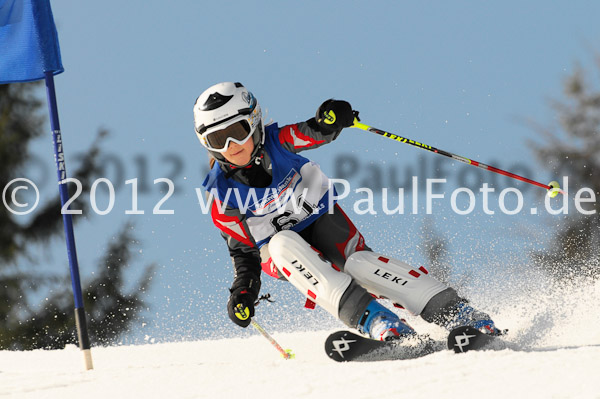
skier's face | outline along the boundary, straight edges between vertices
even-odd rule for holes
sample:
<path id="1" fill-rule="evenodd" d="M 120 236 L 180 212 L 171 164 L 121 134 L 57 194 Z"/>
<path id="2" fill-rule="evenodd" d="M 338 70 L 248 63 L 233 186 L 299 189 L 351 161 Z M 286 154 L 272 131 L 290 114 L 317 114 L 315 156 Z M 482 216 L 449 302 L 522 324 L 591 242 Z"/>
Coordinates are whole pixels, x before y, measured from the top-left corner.
<path id="1" fill-rule="evenodd" d="M 241 166 L 249 163 L 251 159 L 252 153 L 254 149 L 254 143 L 252 138 L 241 145 L 234 142 L 230 142 L 227 150 L 223 154 L 227 161 L 235 165 Z"/>

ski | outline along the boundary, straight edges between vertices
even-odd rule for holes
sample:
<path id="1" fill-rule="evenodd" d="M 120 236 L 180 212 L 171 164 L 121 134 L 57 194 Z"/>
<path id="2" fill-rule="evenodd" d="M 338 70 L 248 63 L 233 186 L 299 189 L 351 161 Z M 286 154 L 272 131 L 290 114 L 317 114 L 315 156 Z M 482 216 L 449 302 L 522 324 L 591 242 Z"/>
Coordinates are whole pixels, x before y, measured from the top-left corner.
<path id="1" fill-rule="evenodd" d="M 449 350 L 454 350 L 455 353 L 464 353 L 471 350 L 500 350 L 508 348 L 507 344 L 502 340 L 492 335 L 484 333 L 472 327 L 466 326 L 462 326 L 452 330 L 449 335 L 447 345 Z"/>
<path id="2" fill-rule="evenodd" d="M 418 358 L 440 350 L 445 349 L 444 344 L 433 340 L 427 336 L 418 336 L 400 341 L 377 341 L 348 331 L 340 330 L 329 335 L 325 343 L 325 350 L 328 356 L 333 360 L 339 362 L 348 362 L 355 361 L 364 362 L 390 360 L 404 360 Z"/>

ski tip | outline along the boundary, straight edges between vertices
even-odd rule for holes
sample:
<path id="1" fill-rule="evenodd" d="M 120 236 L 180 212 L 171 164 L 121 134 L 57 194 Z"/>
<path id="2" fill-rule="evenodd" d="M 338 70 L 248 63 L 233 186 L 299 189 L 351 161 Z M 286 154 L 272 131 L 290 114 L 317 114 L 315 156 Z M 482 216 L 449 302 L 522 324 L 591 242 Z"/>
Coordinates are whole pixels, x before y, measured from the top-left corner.
<path id="1" fill-rule="evenodd" d="M 349 335 L 353 334 L 348 331 L 338 331 L 329 335 L 325 342 L 325 350 L 328 356 L 333 360 L 339 362 L 344 362 L 349 361 L 344 352 L 351 348 L 349 344 L 355 341 L 349 339 Z"/>

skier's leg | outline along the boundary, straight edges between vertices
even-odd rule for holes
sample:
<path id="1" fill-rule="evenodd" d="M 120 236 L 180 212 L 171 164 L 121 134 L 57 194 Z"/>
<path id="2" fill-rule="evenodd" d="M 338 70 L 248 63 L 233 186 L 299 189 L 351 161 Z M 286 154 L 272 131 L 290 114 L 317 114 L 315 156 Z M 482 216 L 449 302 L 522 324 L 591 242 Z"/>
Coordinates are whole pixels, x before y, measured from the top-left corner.
<path id="1" fill-rule="evenodd" d="M 366 244 L 363 236 L 340 206 L 336 204 L 333 208 L 333 212 L 323 215 L 307 228 L 299 233 L 305 240 L 320 251 L 326 258 L 332 262 L 336 270 L 343 271 L 347 258 L 357 251 L 371 251 Z M 413 333 L 412 329 L 401 319 L 399 324 L 397 315 L 373 299 L 360 321 L 357 327 L 361 332 L 368 334 L 373 338 L 380 340 L 387 340 Z M 347 309 L 353 309 L 349 305 Z"/>
<path id="2" fill-rule="evenodd" d="M 395 338 L 409 334 L 414 334 L 413 330 L 399 319 L 397 315 L 381 305 L 362 287 L 354 282 L 350 275 L 335 270 L 330 262 L 296 233 L 292 231 L 283 231 L 276 234 L 268 243 L 271 259 L 281 274 L 307 297 L 308 303 L 312 302 L 317 304 L 350 327 L 358 329 L 376 339 L 386 339 Z"/>
<path id="3" fill-rule="evenodd" d="M 346 262 L 345 269 L 358 283 L 374 295 L 388 299 L 404 308 L 414 315 L 421 315 L 426 321 L 435 323 L 449 330 L 462 325 L 468 325 L 489 333 L 499 333 L 489 315 L 472 308 L 465 299 L 459 297 L 455 290 L 449 287 L 430 276 L 425 268 L 415 269 L 403 262 L 368 251 L 360 251 L 351 255 Z"/>
<path id="4" fill-rule="evenodd" d="M 426 320 L 450 329 L 460 325 L 470 325 L 487 332 L 498 333 L 491 318 L 486 314 L 473 309 L 464 298 L 459 297 L 455 290 L 442 284 L 430 277 L 422 277 L 417 286 L 417 294 L 422 296 L 418 304 L 408 309 L 413 313 L 420 314 Z M 310 244 L 320 250 L 325 257 L 333 262 L 338 269 L 344 271 L 349 257 L 355 254 L 372 259 L 379 259 L 380 255 L 374 256 L 361 234 L 337 203 L 333 212 L 322 216 L 299 234 Z M 399 271 L 408 273 L 407 278 L 414 280 L 427 275 L 427 270 L 423 268 L 414 269 L 400 261 Z M 389 297 L 375 288 L 363 284 L 363 279 L 358 279 L 359 284 L 363 285 L 373 294 L 380 297 Z M 394 281 L 391 276 L 392 272 L 379 271 L 381 275 Z M 403 301 L 393 301 L 402 307 Z M 404 297 L 413 295 L 407 292 Z M 398 269 L 393 264 L 392 269 Z M 377 269 L 371 270 L 374 274 Z M 393 286 L 392 291 L 398 288 Z M 384 259 L 390 258 L 380 256 Z"/>

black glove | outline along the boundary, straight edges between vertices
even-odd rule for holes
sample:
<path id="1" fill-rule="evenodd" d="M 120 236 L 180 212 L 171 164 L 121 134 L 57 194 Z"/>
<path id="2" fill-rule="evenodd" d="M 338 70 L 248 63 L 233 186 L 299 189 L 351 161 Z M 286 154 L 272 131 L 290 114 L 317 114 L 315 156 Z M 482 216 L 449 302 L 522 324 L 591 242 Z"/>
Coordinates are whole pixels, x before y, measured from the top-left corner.
<path id="1" fill-rule="evenodd" d="M 227 305 L 229 318 L 236 324 L 244 328 L 249 325 L 254 314 L 254 304 L 257 298 L 260 287 L 260 280 L 250 279 L 236 279 L 230 291 L 231 293 Z"/>
<path id="2" fill-rule="evenodd" d="M 352 126 L 356 117 L 358 120 L 358 111 L 353 111 L 351 106 L 347 101 L 330 99 L 322 104 L 317 111 L 316 118 L 315 118 L 320 127 L 325 130 L 330 132 L 337 131 L 341 131 L 343 128 Z"/>

